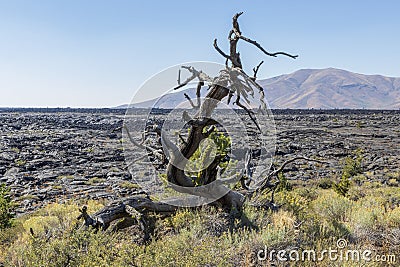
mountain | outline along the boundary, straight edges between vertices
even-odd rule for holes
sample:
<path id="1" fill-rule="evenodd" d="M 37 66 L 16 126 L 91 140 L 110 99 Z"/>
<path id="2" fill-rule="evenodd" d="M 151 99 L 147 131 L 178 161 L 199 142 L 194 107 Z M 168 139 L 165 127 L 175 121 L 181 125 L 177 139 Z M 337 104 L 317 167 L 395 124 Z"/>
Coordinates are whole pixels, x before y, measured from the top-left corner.
<path id="1" fill-rule="evenodd" d="M 296 109 L 332 109 L 336 108 L 343 109 L 400 109 L 400 78 L 395 78 L 378 75 L 367 75 L 359 74 L 344 70 L 332 68 L 325 69 L 303 69 L 296 72 L 258 81 L 261 86 L 265 89 L 267 101 L 272 109 L 283 109 L 287 108 Z M 162 106 L 154 105 L 163 108 L 172 108 L 184 100 L 183 91 L 179 93 L 164 95 L 163 100 L 157 102 L 162 103 Z M 144 108 L 151 107 L 155 104 L 155 100 L 151 100 L 132 105 L 137 108 Z M 194 89 L 189 89 L 185 92 L 194 99 Z M 125 108 L 129 105 L 124 105 L 119 108 Z"/>
<path id="2" fill-rule="evenodd" d="M 360 109 L 400 109 L 400 78 L 394 78 L 377 75 L 366 75 L 354 73 L 339 69 L 329 68 L 327 69 L 305 69 L 297 71 L 291 74 L 283 75 L 269 79 L 258 81 L 266 91 L 266 96 L 271 108 L 317 108 L 328 109 L 337 108 Z"/>

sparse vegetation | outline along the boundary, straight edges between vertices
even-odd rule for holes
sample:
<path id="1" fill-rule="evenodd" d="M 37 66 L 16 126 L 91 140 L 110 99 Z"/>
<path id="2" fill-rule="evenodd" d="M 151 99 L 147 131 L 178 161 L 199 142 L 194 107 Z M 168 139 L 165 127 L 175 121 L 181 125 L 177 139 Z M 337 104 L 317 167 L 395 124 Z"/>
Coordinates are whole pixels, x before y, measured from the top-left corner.
<path id="1" fill-rule="evenodd" d="M 111 231 L 97 232 L 80 228 L 81 223 L 76 219 L 79 214 L 78 205 L 73 203 L 61 204 L 52 204 L 32 214 L 16 219 L 14 226 L 1 232 L 0 262 L 8 266 L 170 266 L 245 266 L 264 263 L 257 260 L 257 252 L 266 246 L 272 249 L 290 249 L 300 244 L 304 249 L 334 247 L 338 238 L 345 238 L 349 242 L 347 247 L 355 249 L 368 248 L 378 252 L 399 255 L 400 249 L 398 227 L 400 223 L 400 191 L 396 188 L 384 186 L 378 189 L 365 189 L 366 196 L 354 201 L 342 196 L 331 189 L 322 189 L 316 186 L 312 188 L 294 188 L 290 191 L 283 190 L 277 193 L 276 202 L 284 206 L 275 212 L 248 206 L 244 208 L 242 217 L 231 221 L 230 216 L 218 208 L 204 207 L 197 210 L 179 210 L 176 214 L 166 217 L 153 216 L 154 229 L 149 242 L 143 242 L 143 234 L 141 228 L 135 225 L 117 232 Z M 97 202 L 91 201 L 87 203 L 89 212 L 93 212 L 103 206 Z M 298 262 L 296 266 L 314 266 L 312 262 Z M 321 262 L 319 266 L 329 266 L 330 262 Z"/>
<path id="2" fill-rule="evenodd" d="M 342 170 L 326 179 L 326 172 L 318 173 L 314 170 L 332 162 L 324 162 L 316 157 L 326 157 L 333 161 L 331 155 L 341 158 L 348 153 L 348 144 L 325 141 L 323 149 L 330 153 L 322 153 L 313 146 L 308 150 L 302 150 L 304 144 L 295 142 L 298 135 L 303 140 L 302 129 L 297 129 L 286 138 L 289 145 L 281 154 L 286 161 L 264 176 L 257 190 L 253 190 L 245 180 L 251 180 L 252 160 L 257 160 L 257 149 L 246 151 L 245 170 L 233 189 L 212 203 L 198 207 L 178 207 L 165 203 L 153 196 L 138 192 L 127 197 L 125 193 L 140 186 L 125 180 L 125 168 L 99 166 L 107 160 L 120 160 L 119 153 L 107 158 L 101 151 L 102 146 L 73 145 L 86 155 L 84 161 L 74 158 L 68 172 L 55 172 L 47 161 L 39 159 L 33 164 L 29 162 L 32 158 L 19 159 L 16 150 L 8 155 L 12 166 L 24 166 L 28 162 L 26 168 L 14 168 L 9 173 L 14 175 L 7 182 L 22 188 L 19 200 L 31 210 L 38 207 L 33 205 L 55 201 L 58 191 L 48 190 L 45 186 L 72 192 L 83 191 L 89 197 L 80 202 L 54 203 L 13 219 L 13 207 L 8 188 L 2 184 L 0 188 L 0 266 L 260 266 L 292 266 L 290 262 L 260 261 L 257 257 L 260 249 L 269 248 L 274 250 L 313 249 L 320 251 L 337 247 L 336 241 L 344 238 L 348 249 L 367 249 L 388 255 L 400 255 L 400 210 L 399 171 L 383 164 L 390 162 L 390 157 L 369 156 L 368 169 L 373 173 L 375 164 L 379 164 L 381 179 L 370 179 L 370 173 L 363 173 L 363 153 L 360 149 L 344 159 Z M 180 139 L 180 147 L 170 143 L 170 163 L 160 157 L 166 173 L 159 174 L 163 181 L 194 188 L 195 196 L 202 196 L 198 187 L 216 181 L 219 174 L 228 169 L 235 160 L 230 158 L 231 141 L 228 135 L 214 129 L 218 122 L 196 115 L 192 118 L 187 114 L 183 117 L 190 129 L 188 137 L 177 135 Z M 225 59 L 228 70 L 230 61 L 235 73 L 246 79 L 230 80 L 221 72 L 219 79 L 228 82 L 246 81 L 257 86 L 257 73 L 261 63 L 253 69 L 254 74 L 252 78 L 243 71 L 240 55 L 236 50 L 237 41 L 241 40 L 254 45 L 270 56 L 284 55 L 294 58 L 298 57 L 282 52 L 268 53 L 256 42 L 242 35 L 237 20 L 241 13 L 237 13 L 233 19 L 233 27 L 229 35 L 230 50 L 229 56 L 219 48 L 216 39 L 213 45 Z M 254 92 L 251 87 L 234 86 L 235 91 L 214 85 L 208 89 L 207 97 L 218 102 L 227 97 L 246 112 L 248 121 L 253 121 L 255 127 L 259 127 L 251 112 L 244 108 L 242 103 L 254 104 L 246 98 Z M 157 146 L 163 137 L 155 119 L 155 125 L 149 125 L 147 133 L 155 138 L 154 143 L 146 142 L 144 134 L 140 144 L 133 139 L 129 141 L 138 148 L 147 147 L 147 156 L 161 153 L 149 145 Z M 293 262 L 293 266 L 358 266 L 366 262 L 331 262 L 326 258 L 325 262 L 305 261 Z M 124 199 L 104 206 L 100 201 L 89 201 L 92 189 L 101 189 L 94 196 L 104 195 L 108 198 L 115 198 L 107 192 L 113 190 Z M 189 96 L 185 95 L 195 109 L 212 111 L 215 107 L 211 104 L 201 105 L 200 90 L 204 83 L 199 71 L 185 67 L 199 78 L 197 97 L 199 101 L 196 107 Z M 299 167 L 308 171 L 293 180 L 287 174 L 299 170 L 293 167 L 289 172 L 284 172 L 284 167 L 296 160 L 308 161 Z M 181 160 L 178 150 L 190 159 L 184 170 L 178 168 L 171 162 Z M 22 175 L 18 169 L 35 170 L 37 180 Z M 154 173 L 139 167 L 134 175 L 143 178 Z M 101 134 L 101 140 L 111 140 L 110 127 L 100 127 L 96 123 L 96 129 L 107 129 L 109 138 Z M 55 175 L 74 173 L 78 179 L 73 183 L 74 176 L 58 176 L 62 181 L 53 182 Z M 87 161 L 87 154 L 99 154 L 99 162 Z M 289 159 L 290 155 L 297 152 L 313 156 L 309 158 L 301 156 Z M 314 138 L 306 140 L 321 140 L 323 135 L 310 131 Z M 36 153 L 47 153 L 39 145 L 35 145 Z M 360 122 L 350 124 L 357 128 L 367 128 Z M 67 139 L 62 145 L 68 148 L 65 153 L 72 149 Z M 203 168 L 209 157 L 213 159 L 208 168 Z M 74 171 L 73 165 L 87 162 Z M 338 119 L 334 117 L 333 121 L 341 131 Z M 183 86 L 179 72 L 178 87 Z M 46 172 L 41 170 L 40 165 L 46 165 Z M 319 124 L 325 121 L 312 118 Z M 318 162 L 315 166 L 307 162 Z M 92 177 L 96 175 L 109 178 Z"/>
<path id="3" fill-rule="evenodd" d="M 0 230 L 11 226 L 12 225 L 13 211 L 13 205 L 11 199 L 9 195 L 9 190 L 6 186 L 5 184 L 0 184 Z"/>
<path id="4" fill-rule="evenodd" d="M 27 195 L 23 195 L 17 199 L 20 201 L 25 200 L 39 200 L 39 197 L 35 195 L 29 194 L 25 194 Z"/>
<path id="5" fill-rule="evenodd" d="M 123 181 L 125 182 L 120 183 L 120 187 L 123 188 L 130 190 L 133 189 L 137 189 L 141 187 L 138 184 L 127 181 Z"/>
<path id="6" fill-rule="evenodd" d="M 195 181 L 194 181 L 196 185 L 201 185 L 202 183 L 201 179 L 204 175 L 205 167 L 208 167 L 203 165 L 211 163 L 206 160 L 207 159 L 217 157 L 224 159 L 228 154 L 230 149 L 231 143 L 230 137 L 219 131 L 216 129 L 209 135 L 209 139 L 205 139 L 213 142 L 212 144 L 208 142 L 209 143 L 204 144 L 197 149 L 189 160 L 189 161 L 186 167 L 186 173 L 192 177 L 195 177 Z M 224 171 L 228 166 L 229 160 L 223 160 L 217 165 Z M 189 170 L 203 170 L 194 172 Z M 210 154 L 216 154 L 212 156 Z"/>
<path id="7" fill-rule="evenodd" d="M 12 147 L 10 150 L 16 153 L 20 153 L 20 149 L 16 147 Z"/>
<path id="8" fill-rule="evenodd" d="M 62 176 L 58 176 L 57 179 L 61 180 L 62 179 L 67 179 L 71 180 L 75 178 L 75 176 L 73 175 L 60 175 Z"/>
<path id="9" fill-rule="evenodd" d="M 350 179 L 356 175 L 361 173 L 362 171 L 362 161 L 363 157 L 362 153 L 363 153 L 361 149 L 359 149 L 354 152 L 354 157 L 346 157 L 344 160 L 344 165 L 340 181 L 338 183 L 334 184 L 334 190 L 339 194 L 343 196 L 347 196 L 351 183 Z"/>
<path id="10" fill-rule="evenodd" d="M 292 186 L 286 177 L 283 172 L 279 172 L 277 176 L 278 176 L 279 183 L 276 189 L 276 192 L 284 191 L 288 191 L 292 190 Z"/>
<path id="11" fill-rule="evenodd" d="M 328 189 L 333 187 L 333 181 L 331 179 L 327 178 L 323 178 L 318 181 L 318 187 L 322 188 L 323 189 Z"/>
<path id="12" fill-rule="evenodd" d="M 26 164 L 26 160 L 20 159 L 19 159 L 15 160 L 15 162 L 16 166 L 20 167 L 25 165 Z"/>
<path id="13" fill-rule="evenodd" d="M 86 180 L 86 184 L 91 185 L 93 185 L 105 182 L 106 180 L 107 179 L 97 177 L 94 177 L 90 178 L 87 182 Z"/>

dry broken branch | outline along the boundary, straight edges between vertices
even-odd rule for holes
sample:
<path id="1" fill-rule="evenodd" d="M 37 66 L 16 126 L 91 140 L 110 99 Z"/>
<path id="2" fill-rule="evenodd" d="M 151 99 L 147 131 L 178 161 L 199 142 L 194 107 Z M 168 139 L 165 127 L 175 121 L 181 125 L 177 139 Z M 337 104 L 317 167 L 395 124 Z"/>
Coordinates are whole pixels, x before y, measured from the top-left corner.
<path id="1" fill-rule="evenodd" d="M 249 43 L 254 45 L 258 48 L 265 54 L 272 57 L 277 57 L 279 55 L 283 55 L 295 59 L 299 56 L 297 55 L 292 55 L 288 53 L 284 52 L 279 52 L 271 53 L 266 51 L 260 44 L 255 41 L 241 35 L 240 34 L 239 38 Z"/>
<path id="2" fill-rule="evenodd" d="M 214 47 L 222 56 L 228 60 L 229 59 L 230 61 L 230 56 L 229 56 L 222 51 L 218 46 L 217 43 L 217 39 L 214 39 Z"/>
<path id="3" fill-rule="evenodd" d="M 250 79 L 254 81 L 256 81 L 257 77 L 257 74 L 261 65 L 265 62 L 263 61 L 262 61 L 254 68 L 253 69 L 253 77 L 251 78 Z"/>
<path id="4" fill-rule="evenodd" d="M 197 71 L 193 66 L 181 66 L 181 68 L 188 70 L 192 75 L 186 79 L 183 83 L 180 83 L 180 69 L 179 72 L 178 85 L 173 89 L 176 90 L 185 86 L 191 81 L 195 79 L 196 77 L 203 86 L 205 81 L 210 82 L 212 81 L 212 78 L 208 76 L 208 75 L 201 71 Z"/>
<path id="5" fill-rule="evenodd" d="M 281 55 L 295 58 L 298 57 L 284 52 L 269 53 L 260 44 L 255 41 L 243 36 L 240 30 L 238 19 L 244 12 L 239 12 L 232 17 L 232 28 L 228 35 L 229 45 L 229 54 L 225 53 L 218 46 L 216 38 L 214 42 L 214 47 L 221 56 L 226 59 L 226 68 L 220 71 L 219 75 L 213 79 L 206 74 L 190 66 L 182 66 L 178 73 L 176 90 L 185 86 L 194 80 L 198 80 L 196 91 L 196 103 L 191 99 L 188 94 L 184 94 L 193 108 L 199 109 L 193 117 L 189 116 L 187 112 L 183 112 L 182 117 L 189 127 L 189 133 L 186 139 L 179 135 L 181 141 L 179 145 L 175 144 L 167 138 L 161 127 L 151 130 L 156 132 L 169 154 L 170 158 L 166 171 L 169 186 L 179 192 L 214 200 L 211 204 L 221 204 L 223 208 L 233 211 L 240 212 L 246 197 L 241 192 L 230 190 L 225 184 L 242 179 L 243 188 L 248 189 L 252 176 L 251 154 L 246 155 L 246 169 L 241 173 L 236 173 L 225 179 L 220 179 L 221 172 L 218 168 L 222 158 L 217 156 L 203 173 L 201 180 L 206 187 L 196 185 L 193 179 L 185 174 L 185 167 L 188 161 L 199 147 L 200 143 L 212 133 L 217 122 L 211 116 L 219 103 L 227 97 L 229 103 L 232 97 L 236 94 L 236 105 L 246 111 L 259 130 L 261 130 L 254 116 L 254 112 L 245 106 L 243 100 L 250 104 L 249 95 L 254 97 L 254 87 L 260 91 L 260 97 L 261 105 L 266 108 L 264 100 L 264 89 L 256 82 L 257 74 L 262 62 L 253 69 L 253 74 L 252 78 L 243 71 L 240 54 L 237 50 L 238 41 L 242 40 L 255 46 L 268 56 L 274 57 Z M 80 218 L 85 220 L 85 225 L 106 229 L 113 220 L 130 216 L 141 217 L 137 214 L 147 214 L 151 213 L 170 214 L 176 211 L 179 207 L 151 200 L 146 196 L 134 196 L 110 204 L 91 216 L 87 214 L 86 208 L 82 208 Z M 279 168 L 270 173 L 260 184 L 260 190 L 248 191 L 250 193 L 258 192 L 269 186 L 271 177 L 275 176 L 284 169 L 287 164 L 299 159 L 321 162 L 303 157 L 297 157 L 287 161 Z M 147 150 L 154 154 L 159 151 L 146 145 L 147 140 L 144 135 L 141 142 L 134 140 L 125 125 L 124 128 L 130 141 L 136 147 Z M 205 82 L 211 83 L 204 101 L 200 101 L 200 91 Z M 185 81 L 181 81 L 181 68 L 186 70 L 191 74 Z M 214 199 L 216 195 L 223 196 L 219 199 Z M 230 61 L 231 66 L 227 66 Z"/>
<path id="6" fill-rule="evenodd" d="M 187 99 L 192 107 L 192 108 L 196 109 L 194 108 L 198 108 L 197 107 L 193 102 L 189 96 L 188 94 L 184 93 L 185 98 Z"/>
<path id="7" fill-rule="evenodd" d="M 268 174 L 267 177 L 260 182 L 260 186 L 258 187 L 256 191 L 258 192 L 262 192 L 264 190 L 268 188 L 274 187 L 274 185 L 269 184 L 270 181 L 272 177 L 277 177 L 278 174 L 283 171 L 286 166 L 291 163 L 299 160 L 303 160 L 307 161 L 320 163 L 323 164 L 331 164 L 328 162 L 319 160 L 306 157 L 302 156 L 298 156 L 285 161 L 285 162 L 280 165 L 280 167 L 273 171 Z"/>
<path id="8" fill-rule="evenodd" d="M 179 207 L 160 202 L 155 202 L 147 197 L 143 196 L 135 196 L 127 198 L 114 202 L 113 202 L 108 205 L 92 215 L 88 215 L 86 205 L 81 210 L 81 215 L 77 218 L 79 219 L 83 218 L 85 220 L 84 225 L 87 226 L 91 226 L 97 229 L 101 228 L 103 231 L 109 227 L 110 223 L 117 219 L 120 219 L 126 217 L 130 217 L 132 213 L 132 209 L 142 214 L 146 214 L 154 212 L 160 214 L 170 214 L 175 212 Z"/>

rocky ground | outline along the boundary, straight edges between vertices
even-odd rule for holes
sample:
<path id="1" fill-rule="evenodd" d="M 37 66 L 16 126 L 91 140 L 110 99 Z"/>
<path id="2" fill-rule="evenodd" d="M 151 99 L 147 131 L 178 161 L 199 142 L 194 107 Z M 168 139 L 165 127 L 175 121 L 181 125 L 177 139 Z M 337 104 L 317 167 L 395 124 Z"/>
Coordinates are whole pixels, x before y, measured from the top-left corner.
<path id="1" fill-rule="evenodd" d="M 121 128 L 125 112 L 121 110 L 45 110 L 0 110 L 0 183 L 6 183 L 11 189 L 14 198 L 19 203 L 17 213 L 31 212 L 49 202 L 83 198 L 111 200 L 134 194 L 139 191 L 125 165 L 122 144 Z M 275 162 L 278 163 L 297 155 L 313 157 L 330 162 L 327 166 L 316 163 L 301 162 L 289 165 L 286 175 L 288 179 L 302 183 L 326 178 L 335 179 L 339 178 L 343 159 L 358 149 L 363 149 L 363 174 L 368 180 L 388 183 L 390 178 L 400 173 L 400 111 L 357 111 L 335 110 L 328 111 L 314 110 L 280 110 L 274 112 L 277 134 L 277 145 Z"/>

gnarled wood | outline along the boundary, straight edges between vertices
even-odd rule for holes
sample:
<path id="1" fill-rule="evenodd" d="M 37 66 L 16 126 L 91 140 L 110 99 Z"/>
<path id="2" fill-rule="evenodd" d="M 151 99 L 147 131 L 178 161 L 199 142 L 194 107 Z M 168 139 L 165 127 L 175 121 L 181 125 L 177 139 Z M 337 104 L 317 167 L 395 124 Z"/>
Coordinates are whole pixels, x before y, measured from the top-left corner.
<path id="1" fill-rule="evenodd" d="M 251 196 L 255 191 L 245 193 L 229 190 L 225 184 L 231 181 L 238 181 L 237 177 L 232 177 L 222 180 L 218 178 L 218 167 L 222 157 L 216 157 L 203 173 L 201 179 L 202 185 L 212 185 L 206 189 L 201 186 L 197 188 L 191 177 L 186 176 L 184 170 L 187 162 L 199 147 L 201 141 L 208 137 L 213 130 L 211 126 L 217 124 L 211 117 L 218 103 L 228 97 L 228 104 L 236 94 L 235 104 L 246 111 L 254 123 L 259 127 L 252 113 L 241 101 L 245 101 L 250 104 L 249 95 L 254 96 L 253 86 L 260 91 L 261 108 L 266 108 L 263 89 L 256 81 L 256 77 L 262 62 L 253 69 L 252 78 L 243 71 L 240 54 L 237 50 L 237 45 L 239 40 L 253 44 L 265 54 L 274 57 L 281 55 L 296 58 L 296 56 L 283 52 L 269 53 L 260 44 L 255 41 L 243 36 L 239 26 L 238 19 L 244 12 L 239 12 L 232 17 L 232 28 L 228 36 L 230 46 L 228 55 L 217 46 L 217 39 L 214 40 L 214 47 L 226 60 L 226 69 L 221 71 L 218 77 L 213 79 L 201 71 L 189 66 L 181 66 L 190 72 L 191 76 L 181 83 L 181 71 L 179 70 L 176 89 L 182 88 L 195 79 L 199 79 L 196 91 L 196 105 L 189 96 L 185 95 L 191 105 L 197 112 L 193 118 L 184 112 L 182 116 L 189 126 L 189 135 L 178 147 L 167 139 L 160 128 L 157 133 L 167 148 L 170 155 L 170 159 L 166 169 L 167 178 L 173 188 L 177 191 L 207 198 L 213 198 L 216 194 L 224 196 L 210 204 L 219 205 L 232 211 L 234 215 L 239 215 L 247 196 Z M 104 229 L 108 228 L 111 222 L 117 219 L 131 216 L 135 217 L 139 214 L 147 214 L 151 212 L 162 214 L 170 214 L 175 212 L 179 207 L 160 202 L 154 201 L 145 196 L 134 196 L 111 203 L 91 216 L 87 212 L 86 206 L 82 208 L 80 218 L 85 219 L 85 225 Z M 145 135 L 141 143 L 136 142 L 127 131 L 128 137 L 133 145 L 146 150 L 155 155 L 161 154 L 165 158 L 164 152 L 145 146 Z M 242 174 L 241 180 L 244 189 L 248 189 L 246 179 L 251 179 L 250 162 L 253 159 L 249 156 L 246 160 L 246 169 Z M 210 83 L 208 92 L 203 102 L 200 101 L 200 91 L 205 82 Z M 265 189 L 271 177 L 284 168 L 286 162 L 282 167 L 267 176 L 261 184 L 261 189 Z M 227 66 L 230 61 L 231 66 Z"/>

